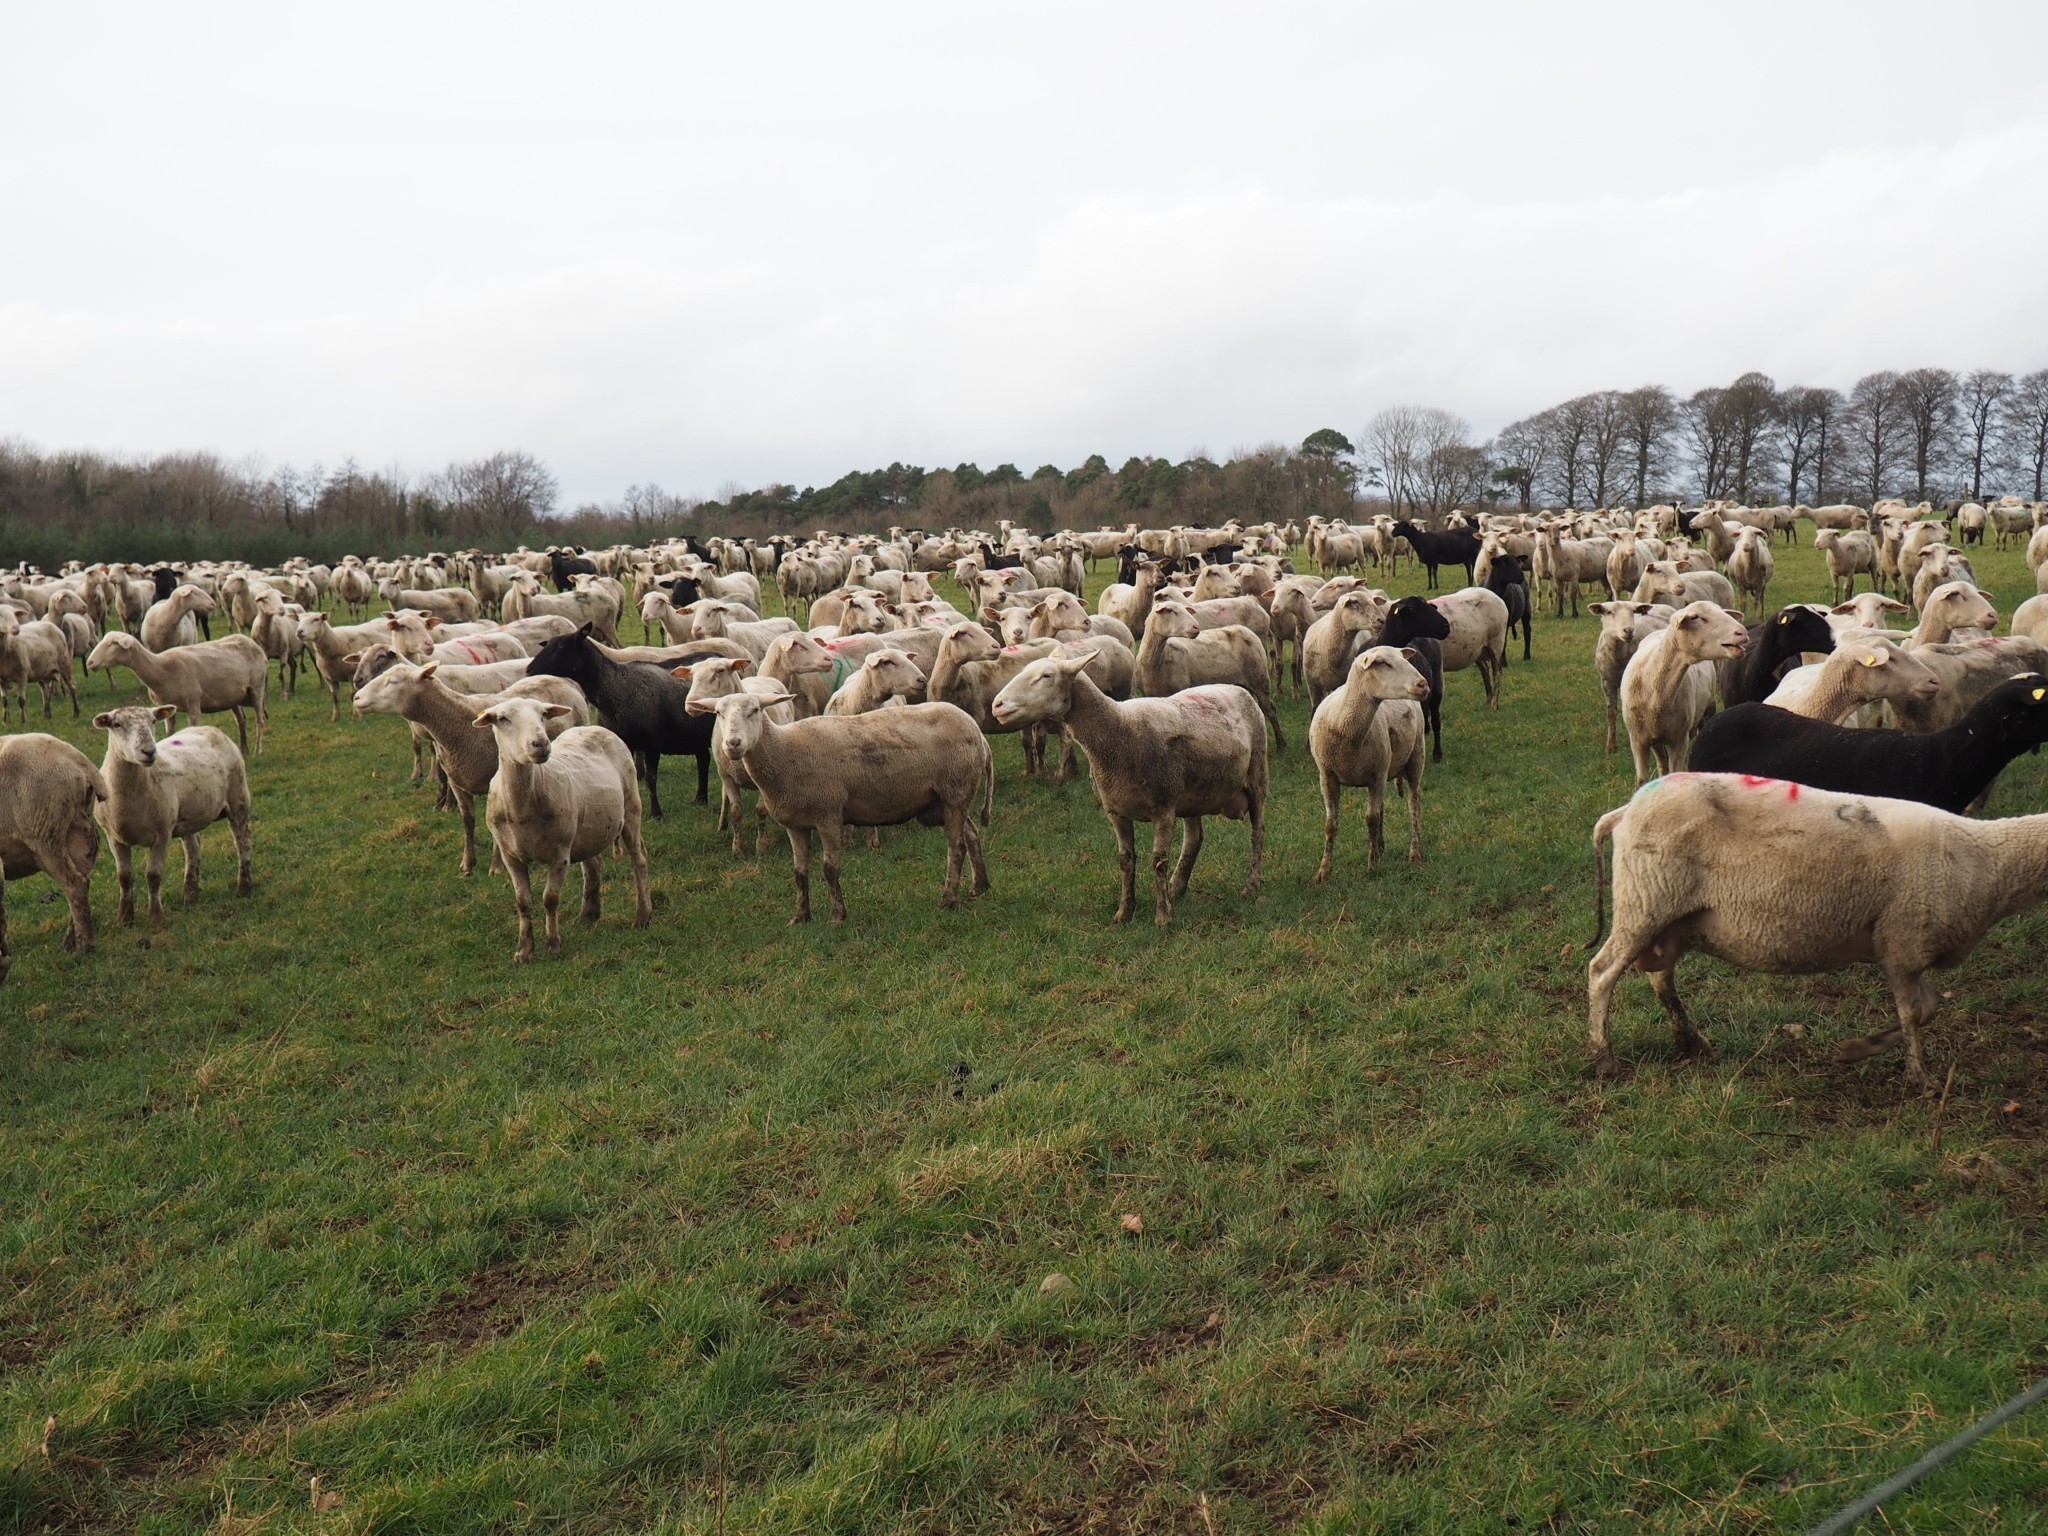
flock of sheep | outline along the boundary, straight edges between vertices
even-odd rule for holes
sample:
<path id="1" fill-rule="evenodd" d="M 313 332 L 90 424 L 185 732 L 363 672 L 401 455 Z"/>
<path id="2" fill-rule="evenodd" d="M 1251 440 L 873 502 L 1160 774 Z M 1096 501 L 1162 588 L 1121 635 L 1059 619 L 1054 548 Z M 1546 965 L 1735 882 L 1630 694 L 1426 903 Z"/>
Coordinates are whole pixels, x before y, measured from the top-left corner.
<path id="1" fill-rule="evenodd" d="M 1919 1030 L 1936 1006 L 1926 970 L 1959 962 L 1995 921 L 2048 895 L 2048 817 L 1967 821 L 2009 759 L 2048 737 L 2048 596 L 2021 604 L 2005 638 L 1966 554 L 1987 533 L 2027 540 L 2027 562 L 2048 588 L 2048 508 L 2006 502 L 1992 507 L 1745 507 L 1459 517 L 1435 531 L 1395 520 L 1031 535 L 1021 529 L 627 547 L 245 568 L 93 567 L 5 576 L 0 604 L 0 709 L 77 694 L 72 668 L 132 670 L 153 702 L 96 716 L 109 741 L 103 764 L 43 733 L 0 737 L 0 860 L 6 878 L 47 872 L 70 900 L 68 947 L 92 944 L 88 883 L 103 831 L 114 850 L 122 923 L 134 920 L 132 854 L 144 851 L 153 921 L 170 840 L 185 843 L 187 896 L 196 892 L 199 831 L 227 819 L 250 890 L 249 716 L 262 754 L 273 662 L 288 697 L 308 669 L 331 699 L 408 722 L 417 784 L 430 774 L 464 826 L 461 873 L 475 869 L 475 798 L 485 795 L 491 862 L 514 886 L 520 962 L 536 951 L 531 870 L 540 865 L 546 948 L 560 947 L 559 904 L 570 864 L 583 866 L 582 918 L 597 920 L 604 858 L 623 854 L 635 876 L 637 926 L 651 917 L 642 814 L 660 817 L 659 759 L 694 757 L 701 803 L 714 766 L 736 854 L 751 794 L 759 850 L 772 818 L 791 841 L 798 921 L 808 921 L 814 840 L 838 921 L 845 831 L 914 821 L 946 829 L 945 907 L 989 887 L 981 841 L 996 783 L 990 736 L 1019 732 L 1030 773 L 1058 734 L 1062 779 L 1080 750 L 1119 847 L 1119 923 L 1135 913 L 1138 827 L 1151 825 L 1155 922 L 1169 923 L 1214 815 L 1250 822 L 1249 893 L 1260 886 L 1271 745 L 1285 748 L 1273 698 L 1290 684 L 1314 704 L 1308 744 L 1326 808 L 1319 882 L 1331 875 L 1344 788 L 1367 793 L 1367 868 L 1381 856 L 1387 785 L 1409 802 L 1409 859 L 1420 860 L 1425 752 L 1441 760 L 1444 674 L 1476 668 L 1495 706 L 1512 634 L 1541 605 L 1560 615 L 1597 587 L 1595 661 L 1608 701 L 1608 751 L 1624 727 L 1643 789 L 1596 827 L 1596 852 L 1613 841 L 1615 925 L 1589 967 L 1589 1025 L 1596 1064 L 1614 1067 L 1607 1026 L 1615 984 L 1630 966 L 1645 970 L 1684 1051 L 1706 1049 L 1674 987 L 1677 962 L 1696 950 L 1753 970 L 1800 972 L 1873 961 L 1894 988 L 1899 1028 L 1853 1043 L 1852 1056 L 1903 1040 L 1909 1084 L 1924 1080 Z M 1809 519 L 1836 581 L 1831 602 L 1766 609 L 1774 540 Z M 1368 583 L 1403 559 L 1466 570 L 1466 588 L 1396 600 Z M 1087 566 L 1113 558 L 1120 570 L 1090 613 L 1080 599 Z M 624 645 L 618 625 L 634 609 L 654 644 Z M 762 612 L 768 583 L 801 620 Z M 199 720 L 232 711 L 241 744 Z M 967 596 L 966 612 L 933 590 L 941 574 Z M 157 726 L 182 711 L 188 727 L 159 740 Z M 0 901 L 0 978 L 10 962 Z M 1911 633 L 1883 627 L 1910 610 Z"/>

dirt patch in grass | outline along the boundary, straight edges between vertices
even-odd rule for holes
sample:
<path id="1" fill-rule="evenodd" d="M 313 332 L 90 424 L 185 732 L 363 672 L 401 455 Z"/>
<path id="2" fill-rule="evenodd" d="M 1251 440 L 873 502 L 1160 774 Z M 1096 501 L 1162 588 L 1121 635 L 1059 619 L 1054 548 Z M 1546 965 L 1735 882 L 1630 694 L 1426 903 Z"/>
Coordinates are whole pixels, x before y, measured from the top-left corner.
<path id="1" fill-rule="evenodd" d="M 566 1292 L 584 1287 L 590 1277 L 585 1271 L 532 1269 L 522 1260 L 490 1266 L 469 1278 L 458 1292 L 447 1294 L 435 1305 L 408 1321 L 394 1335 L 420 1351 L 440 1346 L 461 1354 L 518 1332 L 532 1315 Z"/>

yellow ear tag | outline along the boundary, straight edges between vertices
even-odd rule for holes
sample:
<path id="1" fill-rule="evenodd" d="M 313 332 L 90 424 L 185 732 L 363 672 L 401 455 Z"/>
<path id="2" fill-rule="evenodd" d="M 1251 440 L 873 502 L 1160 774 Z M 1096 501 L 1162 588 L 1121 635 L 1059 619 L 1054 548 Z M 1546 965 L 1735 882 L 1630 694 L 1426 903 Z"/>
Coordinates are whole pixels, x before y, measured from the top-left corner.
<path id="1" fill-rule="evenodd" d="M 2048 697 L 2048 689 L 2034 689 L 2032 695 L 2033 699 L 2038 702 Z"/>
<path id="2" fill-rule="evenodd" d="M 1863 664 L 1867 667 L 1874 667 L 1878 665 L 1881 659 L 1878 653 L 1872 653 L 1866 657 Z"/>

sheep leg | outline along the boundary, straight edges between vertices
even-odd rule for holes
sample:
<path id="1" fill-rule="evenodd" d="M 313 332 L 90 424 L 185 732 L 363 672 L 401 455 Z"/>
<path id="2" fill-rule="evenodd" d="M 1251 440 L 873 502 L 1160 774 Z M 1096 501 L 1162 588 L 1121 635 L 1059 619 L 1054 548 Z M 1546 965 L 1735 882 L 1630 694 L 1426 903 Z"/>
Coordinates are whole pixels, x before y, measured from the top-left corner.
<path id="1" fill-rule="evenodd" d="M 1424 723 L 1432 738 L 1433 747 L 1432 760 L 1439 763 L 1443 761 L 1441 746 L 1441 711 L 1442 693 L 1440 687 L 1423 701 Z"/>
<path id="2" fill-rule="evenodd" d="M 1634 958 L 1655 935 L 1650 933 L 1624 930 L 1617 915 L 1617 925 L 1588 966 L 1588 1007 L 1589 1053 L 1594 1068 L 1602 1076 L 1619 1076 L 1621 1069 L 1612 1052 L 1608 1028 L 1614 989 Z"/>
<path id="3" fill-rule="evenodd" d="M 518 941 L 513 960 L 514 965 L 530 962 L 534 954 L 532 910 L 532 895 L 529 866 L 524 859 L 506 861 L 506 869 L 514 887 L 516 912 L 518 917 Z"/>
<path id="4" fill-rule="evenodd" d="M 972 822 L 971 803 L 960 805 L 948 805 L 946 809 L 947 863 L 940 905 L 943 910 L 951 910 L 957 906 L 958 889 Z"/>
<path id="5" fill-rule="evenodd" d="M 1617 733 L 1618 701 L 1611 693 L 1607 700 L 1606 712 L 1607 716 L 1607 726 L 1604 751 L 1610 755 L 1617 751 Z"/>
<path id="6" fill-rule="evenodd" d="M 1057 777 L 1057 782 L 1064 783 L 1073 777 L 1076 770 L 1076 755 L 1074 741 L 1070 733 L 1063 723 L 1060 729 L 1060 753 Z"/>
<path id="7" fill-rule="evenodd" d="M 1134 825 L 1130 819 L 1110 813 L 1109 817 L 1117 839 L 1121 889 L 1120 902 L 1112 922 L 1122 924 L 1130 922 L 1134 909 L 1135 873 L 1136 862 Z"/>
<path id="8" fill-rule="evenodd" d="M 755 854 L 757 860 L 764 857 L 770 842 L 769 818 L 765 803 L 760 797 L 757 790 L 755 806 L 756 827 Z"/>
<path id="9" fill-rule="evenodd" d="M 230 815 L 231 830 L 236 845 L 238 861 L 237 896 L 247 896 L 253 891 L 253 843 L 249 808 L 246 801 Z"/>
<path id="10" fill-rule="evenodd" d="M 810 829 L 792 827 L 786 830 L 792 848 L 793 877 L 797 893 L 797 910 L 791 924 L 808 923 L 811 919 L 810 888 L 809 871 L 812 852 L 812 840 Z"/>
<path id="11" fill-rule="evenodd" d="M 199 874 L 200 852 L 200 840 L 197 832 L 181 838 L 184 850 L 185 877 L 182 895 L 184 900 L 189 902 L 197 898 L 200 888 Z"/>
<path id="12" fill-rule="evenodd" d="M 964 810 L 966 848 L 975 879 L 969 892 L 974 898 L 985 894 L 990 887 L 984 857 L 980 830 L 974 823 L 971 798 Z"/>
<path id="13" fill-rule="evenodd" d="M 4 894 L 4 876 L 0 876 L 0 982 L 4 982 L 6 976 L 11 967 L 11 956 L 7 943 L 7 929 Z M 67 934 L 67 947 L 70 943 L 73 935 Z"/>
<path id="14" fill-rule="evenodd" d="M 249 752 L 248 742 L 247 723 L 243 706 L 238 704 L 230 707 L 237 725 L 241 750 L 245 755 Z"/>
<path id="15" fill-rule="evenodd" d="M 339 686 L 337 681 L 323 677 L 324 682 L 330 695 L 331 710 L 330 717 L 330 723 L 339 723 Z"/>
<path id="16" fill-rule="evenodd" d="M 465 878 L 473 874 L 475 862 L 475 829 L 474 798 L 470 793 L 456 789 L 454 795 L 463 826 L 463 847 L 458 874 Z"/>
<path id="17" fill-rule="evenodd" d="M 1185 895 L 1194 865 L 1204 840 L 1204 827 L 1201 817 L 1183 817 L 1182 853 L 1176 865 L 1170 889 L 1171 900 L 1178 901 Z"/>
<path id="18" fill-rule="evenodd" d="M 134 885 L 133 854 L 131 846 L 117 840 L 111 840 L 116 869 L 119 900 L 117 920 L 122 926 L 132 925 L 134 918 L 133 889 Z"/>
<path id="19" fill-rule="evenodd" d="M 1369 799 L 1367 815 L 1368 827 L 1368 872 L 1377 867 L 1385 852 L 1384 835 L 1385 781 L 1382 777 L 1366 785 Z"/>
<path id="20" fill-rule="evenodd" d="M 663 819 L 658 794 L 658 775 L 659 753 L 649 750 L 639 755 L 642 776 L 647 784 L 649 813 L 655 819 Z"/>
<path id="21" fill-rule="evenodd" d="M 1322 883 L 1328 880 L 1333 870 L 1333 855 L 1339 824 L 1342 783 L 1336 774 L 1326 769 L 1320 775 L 1321 789 L 1325 810 L 1324 839 L 1322 858 L 1311 883 Z"/>
<path id="22" fill-rule="evenodd" d="M 698 784 L 694 804 L 708 805 L 708 787 L 710 768 L 710 756 L 708 748 L 696 752 L 696 757 Z"/>
<path id="23" fill-rule="evenodd" d="M 1275 706 L 1269 693 L 1261 689 L 1257 702 L 1273 733 L 1275 750 L 1284 750 L 1285 742 Z"/>
<path id="24" fill-rule="evenodd" d="M 568 861 L 565 855 L 561 860 L 550 864 L 543 893 L 543 903 L 546 932 L 546 948 L 551 953 L 560 951 L 561 943 L 559 911 L 562 891 L 567 879 Z"/>
<path id="25" fill-rule="evenodd" d="M 649 868 L 637 806 L 629 802 L 622 835 L 626 844 L 635 879 L 635 928 L 645 928 L 650 924 L 652 912 L 649 885 Z"/>
<path id="26" fill-rule="evenodd" d="M 840 820 L 822 821 L 818 830 L 823 849 L 823 859 L 831 906 L 831 922 L 843 923 L 847 916 L 839 879 L 843 844 L 843 824 Z"/>
<path id="27" fill-rule="evenodd" d="M 146 872 L 149 916 L 153 927 L 161 928 L 166 920 L 161 898 L 161 889 L 164 870 L 167 863 L 169 838 L 167 833 L 164 839 L 150 848 L 147 855 Z"/>
<path id="28" fill-rule="evenodd" d="M 1920 974 L 1893 973 L 1887 976 L 1892 986 L 1898 1018 L 1898 1026 L 1845 1042 L 1838 1049 L 1838 1060 L 1846 1063 L 1864 1059 L 1878 1053 L 1903 1039 L 1906 1051 L 1905 1079 L 1909 1090 L 1922 1091 L 1927 1085 L 1919 1031 L 1938 1009 L 1940 999 L 1937 989 Z"/>
<path id="29" fill-rule="evenodd" d="M 594 924 L 601 919 L 601 897 L 600 886 L 602 854 L 582 862 L 583 898 L 578 920 L 586 924 Z"/>
<path id="30" fill-rule="evenodd" d="M 1672 1026 L 1676 1048 L 1680 1056 L 1708 1060 L 1715 1058 L 1713 1048 L 1695 1026 L 1677 991 L 1675 977 L 1677 965 L 1675 961 L 1669 968 L 1649 973 L 1650 983 Z"/>
<path id="31" fill-rule="evenodd" d="M 1171 898 L 1169 887 L 1171 840 L 1175 817 L 1169 811 L 1154 820 L 1153 833 L 1152 865 L 1156 884 L 1155 924 L 1162 927 L 1170 923 L 1172 911 Z"/>
<path id="32" fill-rule="evenodd" d="M 51 683 L 46 680 L 41 680 L 38 685 L 40 689 L 44 706 L 44 716 L 46 720 L 52 718 L 52 695 L 53 691 Z"/>

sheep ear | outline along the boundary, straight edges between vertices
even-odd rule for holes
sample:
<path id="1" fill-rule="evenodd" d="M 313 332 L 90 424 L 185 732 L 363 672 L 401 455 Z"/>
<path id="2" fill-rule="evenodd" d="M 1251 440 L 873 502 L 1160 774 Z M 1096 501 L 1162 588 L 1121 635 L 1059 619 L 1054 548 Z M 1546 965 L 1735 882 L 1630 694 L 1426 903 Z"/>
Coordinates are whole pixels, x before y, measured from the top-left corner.
<path id="1" fill-rule="evenodd" d="M 362 655 L 358 652 L 352 652 L 342 658 L 342 665 L 352 669 L 360 665 L 362 660 Z"/>
<path id="2" fill-rule="evenodd" d="M 437 616 L 429 616 L 424 621 L 427 628 L 429 629 L 440 626 L 444 621 Z"/>
<path id="3" fill-rule="evenodd" d="M 94 717 L 92 723 L 95 728 L 102 729 L 111 729 L 114 723 L 110 713 L 100 713 Z"/>
<path id="4" fill-rule="evenodd" d="M 549 719 L 568 717 L 574 714 L 572 709 L 565 705 L 553 702 L 542 704 L 540 708 L 542 716 Z"/>
<path id="5" fill-rule="evenodd" d="M 1423 663 L 1423 659 L 1418 651 L 1412 647 L 1404 647 L 1401 654 L 1410 664 L 1419 668 Z"/>
<path id="6" fill-rule="evenodd" d="M 712 715 L 717 713 L 716 702 L 702 698 L 689 700 L 686 704 L 686 712 L 693 715 Z"/>
<path id="7" fill-rule="evenodd" d="M 671 669 L 671 676 L 684 680 L 690 680 L 692 676 L 692 665 L 683 665 Z"/>
<path id="8" fill-rule="evenodd" d="M 439 661 L 429 660 L 420 666 L 417 675 L 421 680 L 434 676 L 439 667 Z"/>
<path id="9" fill-rule="evenodd" d="M 474 716 L 471 724 L 475 728 L 489 729 L 500 717 L 498 713 L 498 706 L 493 706 Z"/>
<path id="10" fill-rule="evenodd" d="M 1888 653 L 1884 651 L 1874 649 L 1864 658 L 1863 665 L 1867 667 L 1878 667 L 1887 663 Z"/>

